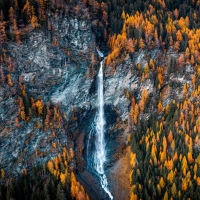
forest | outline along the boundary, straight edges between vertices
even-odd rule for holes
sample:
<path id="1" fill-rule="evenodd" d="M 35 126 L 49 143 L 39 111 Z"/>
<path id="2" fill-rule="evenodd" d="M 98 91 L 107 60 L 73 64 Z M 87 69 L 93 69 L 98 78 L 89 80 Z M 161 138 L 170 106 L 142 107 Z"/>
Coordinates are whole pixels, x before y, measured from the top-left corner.
<path id="1" fill-rule="evenodd" d="M 15 62 L 6 52 L 7 43 L 12 42 L 22 44 L 28 33 L 34 29 L 41 29 L 47 31 L 55 30 L 50 21 L 50 15 L 55 17 L 58 11 L 63 17 L 68 16 L 91 21 L 91 28 L 98 44 L 105 43 L 109 51 L 105 64 L 105 68 L 112 71 L 117 70 L 117 66 L 125 62 L 127 55 L 131 57 L 137 52 L 148 51 L 159 49 L 163 54 L 157 59 L 148 58 L 147 64 L 143 67 L 138 63 L 131 66 L 142 82 L 152 78 L 157 93 L 156 102 L 154 102 L 155 109 L 151 112 L 150 105 L 152 100 L 147 88 L 143 88 L 139 99 L 133 91 L 126 91 L 126 96 L 131 102 L 129 107 L 130 131 L 128 142 L 131 148 L 130 159 L 131 170 L 129 179 L 130 183 L 130 200 L 145 199 L 199 199 L 200 191 L 200 110 L 199 100 L 200 96 L 200 0 L 194 0 L 116 0 L 37 0 L 0 0 L 0 82 L 7 85 L 9 95 L 17 95 L 16 104 L 18 108 L 18 116 L 15 121 L 15 128 L 20 126 L 19 122 L 24 121 L 28 122 L 33 118 L 40 118 L 43 123 L 38 123 L 38 128 L 42 130 L 51 130 L 64 127 L 65 114 L 60 110 L 58 105 L 45 104 L 43 100 L 31 97 L 20 75 L 16 84 L 11 78 L 16 69 Z M 12 178 L 6 180 L 6 172 L 1 168 L 1 178 L 0 199 L 60 199 L 89 199 L 82 185 L 77 181 L 72 169 L 74 154 L 73 149 L 63 149 L 62 153 L 45 165 L 29 170 L 24 170 L 17 180 Z M 191 66 L 193 71 L 190 79 L 191 83 L 185 83 L 181 89 L 180 99 L 171 97 L 170 103 L 164 103 L 164 90 L 168 84 L 172 90 L 176 90 L 176 83 L 169 80 L 170 75 L 185 74 L 184 68 L 187 64 Z M 162 57 L 171 49 L 178 54 L 177 59 Z M 142 120 L 140 116 L 151 113 L 148 122 Z M 52 44 L 56 46 L 57 42 L 52 36 Z M 52 142 L 52 147 L 56 148 L 57 144 Z"/>
<path id="2" fill-rule="evenodd" d="M 45 165 L 35 168 L 33 168 L 31 172 L 27 172 L 25 168 L 22 173 L 17 180 L 10 179 L 6 186 L 1 184 L 0 191 L 0 195 L 1 199 L 12 199 L 12 198 L 24 200 L 41 199 L 55 200 L 72 199 L 84 199 L 89 200 L 89 198 L 85 191 L 83 187 L 77 180 L 74 174 L 70 169 L 70 164 L 74 157 L 74 153 L 72 149 L 68 152 L 65 147 L 60 155 L 60 152 L 57 157 L 50 161 Z M 5 172 L 1 169 L 1 178 L 4 179 L 5 177 Z"/>

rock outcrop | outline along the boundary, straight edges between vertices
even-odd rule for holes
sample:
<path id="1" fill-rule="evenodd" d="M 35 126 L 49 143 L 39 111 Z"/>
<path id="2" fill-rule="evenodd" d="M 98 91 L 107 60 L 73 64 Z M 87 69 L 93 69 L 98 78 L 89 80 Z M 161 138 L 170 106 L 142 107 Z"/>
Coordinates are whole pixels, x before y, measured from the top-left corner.
<path id="1" fill-rule="evenodd" d="M 18 91 L 18 77 L 22 75 L 23 82 L 26 86 L 29 97 L 33 97 L 36 99 L 44 99 L 45 104 L 51 100 L 55 103 L 64 101 L 68 97 L 70 101 L 62 106 L 66 112 L 71 110 L 71 91 L 74 91 L 76 97 L 76 79 L 81 75 L 85 78 L 85 73 L 90 62 L 90 54 L 95 52 L 95 39 L 91 31 L 90 26 L 87 22 L 65 17 L 57 16 L 53 22 L 55 30 L 46 32 L 40 29 L 31 31 L 21 45 L 14 43 L 9 43 L 5 53 L 14 60 L 15 71 L 10 73 L 14 84 L 11 88 L 5 83 L 1 83 L 0 109 L 1 117 L 0 154 L 1 162 L 0 167 L 6 170 L 12 176 L 21 173 L 24 168 L 28 168 L 34 165 L 39 165 L 44 163 L 50 159 L 56 156 L 60 149 L 65 146 L 69 140 L 67 137 L 68 130 L 56 129 L 56 137 L 52 135 L 51 131 L 45 131 L 41 129 L 42 123 L 42 119 L 33 119 L 28 122 L 20 121 L 19 128 L 15 127 L 15 120 L 18 115 L 18 109 L 16 103 Z M 62 98 L 56 94 L 58 87 L 61 93 L 67 87 L 71 87 L 66 97 Z M 52 142 L 58 142 L 62 145 L 55 150 L 52 146 Z M 2 66 L 2 69 L 6 69 L 6 66 Z"/>
<path id="2" fill-rule="evenodd" d="M 91 30 L 89 21 L 60 16 L 57 12 L 56 17 L 51 20 L 54 31 L 35 30 L 30 32 L 24 40 L 22 46 L 15 43 L 9 43 L 6 50 L 10 57 L 16 61 L 15 66 L 15 72 L 12 72 L 12 81 L 16 87 L 9 87 L 6 83 L 1 83 L 0 92 L 0 167 L 6 170 L 7 175 L 14 176 L 22 172 L 23 168 L 28 168 L 34 165 L 39 165 L 44 163 L 56 156 L 59 151 L 67 144 L 74 149 L 76 157 L 76 171 L 79 173 L 80 181 L 85 182 L 85 186 L 90 185 L 90 179 L 81 180 L 81 177 L 90 177 L 91 173 L 86 170 L 87 163 L 86 148 L 89 133 L 91 130 L 97 108 L 96 77 L 98 66 L 98 62 L 91 64 L 91 58 L 92 56 L 99 60 L 96 50 L 95 38 Z M 146 88 L 151 98 L 150 106 L 148 106 L 148 112 L 139 116 L 145 120 L 148 119 L 155 108 L 156 96 L 159 95 L 154 88 L 155 74 L 150 74 L 148 78 L 142 81 L 134 66 L 140 63 L 142 69 L 150 58 L 155 59 L 158 64 L 163 65 L 158 57 L 161 51 L 157 48 L 150 51 L 141 51 L 124 58 L 123 64 L 116 65 L 114 71 L 111 66 L 104 69 L 105 77 L 104 91 L 105 103 L 106 131 L 105 137 L 106 141 L 107 156 L 106 171 L 111 178 L 112 173 L 110 169 L 114 168 L 115 162 L 120 158 L 127 146 L 127 139 L 130 121 L 129 114 L 130 98 L 127 97 L 127 92 L 135 94 L 136 100 L 140 100 L 142 88 Z M 34 118 L 28 122 L 20 121 L 20 126 L 15 128 L 15 120 L 18 115 L 18 109 L 16 103 L 18 76 L 22 76 L 23 82 L 26 86 L 29 95 L 37 99 L 43 99 L 45 103 L 51 102 L 54 104 L 59 104 L 60 109 L 66 114 L 64 126 L 55 130 L 56 136 L 49 130 L 45 132 L 42 128 L 42 119 L 38 118 Z M 170 59 L 170 56 L 177 58 L 178 54 L 171 49 L 166 55 L 165 59 Z M 171 102 L 168 94 L 164 100 L 164 104 Z M 175 74 L 169 80 L 180 81 Z M 95 198 L 105 194 L 100 193 L 93 195 Z M 59 144 L 56 149 L 52 147 L 52 143 Z M 94 182 L 93 191 L 97 191 L 96 187 Z M 96 180 L 95 175 L 92 175 L 95 183 Z M 188 74 L 191 68 L 187 66 Z M 93 72 L 88 76 L 88 70 Z M 190 75 L 186 81 L 190 82 Z M 181 90 L 174 95 L 179 95 Z M 116 200 L 122 197 L 115 197 Z"/>

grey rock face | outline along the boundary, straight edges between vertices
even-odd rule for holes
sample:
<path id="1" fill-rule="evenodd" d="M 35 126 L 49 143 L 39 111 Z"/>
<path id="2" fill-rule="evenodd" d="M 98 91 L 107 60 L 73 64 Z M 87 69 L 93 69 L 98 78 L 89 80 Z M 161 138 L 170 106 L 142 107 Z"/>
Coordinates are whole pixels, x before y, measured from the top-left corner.
<path id="1" fill-rule="evenodd" d="M 60 101 L 63 108 L 66 106 L 66 112 L 71 110 L 71 105 L 75 105 L 76 102 L 83 101 L 83 97 L 78 101 L 78 94 L 80 89 L 78 85 L 82 85 L 81 95 L 85 93 L 84 89 L 90 86 L 91 79 L 86 80 L 85 73 L 89 64 L 90 53 L 94 53 L 95 41 L 91 31 L 90 26 L 87 22 L 69 18 L 61 18 L 59 15 L 52 24 L 55 28 L 55 31 L 45 32 L 41 30 L 36 30 L 28 34 L 22 45 L 18 45 L 14 43 L 9 43 L 7 51 L 12 58 L 16 61 L 17 70 L 12 75 L 12 80 L 16 86 L 19 74 L 23 77 L 23 82 L 26 86 L 29 95 L 37 99 L 44 99 L 45 103 L 50 100 L 54 102 Z M 42 119 L 33 119 L 29 122 L 21 121 L 18 128 L 15 127 L 15 120 L 18 115 L 17 111 L 18 109 L 15 102 L 16 98 L 16 92 L 11 93 L 14 95 L 8 97 L 7 93 L 12 89 L 6 84 L 0 86 L 0 123 L 1 127 L 0 136 L 0 167 L 13 175 L 19 174 L 24 168 L 28 168 L 34 165 L 39 165 L 56 156 L 62 147 L 64 147 L 69 140 L 66 134 L 69 130 L 56 129 L 56 137 L 52 137 L 51 131 L 44 131 L 39 128 L 42 123 Z M 60 143 L 61 147 L 58 146 L 56 150 L 52 147 L 52 142 Z M 55 38 L 57 45 L 52 44 L 52 38 Z M 61 95 L 65 91 L 67 95 L 62 98 Z M 72 95 L 76 99 L 75 103 L 72 103 L 73 100 Z M 37 157 L 35 151 L 39 152 Z M 85 86 L 81 83 L 85 82 Z"/>
<path id="2" fill-rule="evenodd" d="M 4 168 L 9 175 L 17 175 L 26 167 L 43 164 L 53 157 L 68 143 L 73 147 L 77 158 L 77 171 L 83 171 L 86 167 L 87 158 L 86 155 L 86 145 L 91 128 L 95 117 L 97 106 L 96 78 L 98 67 L 90 65 L 90 57 L 92 53 L 97 57 L 95 38 L 91 31 L 90 23 L 84 20 L 80 20 L 73 18 L 62 17 L 58 15 L 50 20 L 54 31 L 50 31 L 36 30 L 28 34 L 26 41 L 21 46 L 14 43 L 9 43 L 8 48 L 9 55 L 17 62 L 17 71 L 12 74 L 13 81 L 16 86 L 19 74 L 23 77 L 23 81 L 27 88 L 29 94 L 36 99 L 44 99 L 45 103 L 51 101 L 55 104 L 59 103 L 62 111 L 66 113 L 66 127 L 56 129 L 56 137 L 53 138 L 51 130 L 45 131 L 41 129 L 42 120 L 33 118 L 31 122 L 20 122 L 20 127 L 16 128 L 14 124 L 15 120 L 18 115 L 18 109 L 15 103 L 16 97 L 16 91 L 11 91 L 11 88 L 6 84 L 0 84 L 0 168 Z M 159 94 L 155 90 L 153 73 L 142 82 L 138 72 L 133 66 L 135 64 L 140 64 L 142 69 L 149 61 L 146 56 L 156 60 L 160 50 L 156 49 L 149 52 L 142 51 L 135 53 L 121 64 L 117 65 L 114 70 L 110 67 L 104 68 L 104 94 L 106 125 L 106 130 L 105 137 L 106 141 L 107 159 L 106 168 L 111 167 L 127 145 L 127 136 L 128 132 L 130 99 L 126 98 L 125 92 L 136 93 L 135 97 L 138 102 L 141 97 L 141 93 L 144 88 L 148 90 L 149 95 L 153 96 L 151 99 L 152 107 L 149 108 L 148 113 L 140 114 L 140 118 L 149 119 L 150 113 L 154 111 L 153 103 L 156 103 L 155 99 Z M 191 84 L 191 76 L 181 77 L 174 73 L 169 80 L 183 84 L 186 82 Z M 169 61 L 172 56 L 176 60 L 179 55 L 172 48 L 165 55 Z M 85 76 L 90 68 L 94 71 L 93 75 L 89 77 Z M 187 65 L 185 71 L 189 74 L 192 70 L 191 66 Z M 52 142 L 61 144 L 56 149 L 52 148 Z M 167 98 L 163 101 L 163 105 L 170 103 L 171 99 Z M 174 95 L 180 96 L 182 88 L 174 93 Z M 39 156 L 36 156 L 36 152 L 39 152 Z M 80 150 L 84 153 L 79 154 Z M 160 66 L 163 64 L 158 62 Z"/>
<path id="3" fill-rule="evenodd" d="M 55 104 L 59 102 L 62 109 L 67 115 L 68 130 L 57 130 L 56 134 L 57 138 L 51 138 L 51 131 L 44 132 L 34 126 L 43 122 L 37 119 L 29 123 L 21 122 L 21 127 L 14 130 L 8 128 L 6 138 L 3 131 L 1 134 L 1 149 L 0 153 L 1 161 L 1 167 L 10 170 L 12 167 L 12 172 L 18 174 L 24 167 L 36 164 L 42 164 L 57 154 L 52 148 L 51 143 L 58 141 L 64 146 L 69 141 L 67 137 L 66 132 L 74 135 L 74 132 L 78 132 L 74 138 L 74 149 L 84 148 L 84 141 L 87 141 L 87 137 L 92 125 L 95 116 L 97 105 L 97 95 L 95 89 L 92 93 L 90 88 L 96 88 L 95 80 L 95 76 L 86 77 L 87 69 L 90 63 L 90 53 L 96 54 L 95 49 L 95 42 L 89 25 L 84 21 L 77 21 L 77 19 L 70 19 L 66 18 L 62 19 L 58 17 L 53 23 L 55 30 L 54 32 L 45 33 L 41 30 L 36 31 L 29 33 L 25 43 L 23 45 L 9 44 L 10 54 L 17 62 L 18 70 L 14 76 L 15 81 L 19 75 L 21 75 L 30 95 L 37 99 L 39 98 L 43 99 L 47 102 L 51 101 Z M 140 92 L 144 86 L 148 89 L 150 94 L 153 90 L 153 82 L 149 79 L 142 83 L 136 75 L 132 66 L 134 60 L 128 59 L 125 63 L 118 66 L 114 74 L 110 75 L 109 68 L 105 69 L 104 85 L 105 113 L 107 120 L 107 129 L 106 134 L 108 155 L 108 167 L 115 159 L 115 155 L 116 151 L 126 144 L 126 135 L 123 128 L 120 131 L 114 127 L 118 116 L 124 124 L 128 119 L 130 101 L 125 96 L 125 90 L 133 92 L 136 87 Z M 14 97 L 6 101 L 2 99 L 0 106 L 2 121 L 2 125 L 8 118 L 7 112 L 11 107 L 4 108 L 5 103 L 12 105 L 14 101 Z M 144 52 L 135 54 L 134 62 L 147 63 L 144 59 Z M 78 110 L 76 116 L 77 120 L 71 122 L 71 110 Z M 14 126 L 14 121 L 17 115 L 17 107 L 12 114 L 12 122 L 9 127 Z M 36 150 L 41 151 L 43 156 L 37 157 L 35 155 Z M 52 42 L 52 37 L 56 38 L 58 44 L 53 46 Z M 81 139 L 83 144 L 77 144 L 80 137 L 85 139 Z M 30 156 L 31 163 L 26 162 Z M 81 44 L 86 47 L 76 46 Z M 7 127 L 4 125 L 2 131 Z"/>
<path id="4" fill-rule="evenodd" d="M 87 21 L 83 20 L 79 20 L 75 18 L 66 18 L 62 19 L 62 17 L 58 15 L 57 17 L 51 19 L 52 25 L 54 27 L 55 31 L 53 35 L 58 38 L 59 45 L 62 47 L 65 47 L 69 45 L 75 49 L 80 51 L 84 53 L 88 53 L 90 51 L 89 46 L 88 44 L 94 39 L 93 35 L 91 33 L 90 27 L 90 23 Z"/>

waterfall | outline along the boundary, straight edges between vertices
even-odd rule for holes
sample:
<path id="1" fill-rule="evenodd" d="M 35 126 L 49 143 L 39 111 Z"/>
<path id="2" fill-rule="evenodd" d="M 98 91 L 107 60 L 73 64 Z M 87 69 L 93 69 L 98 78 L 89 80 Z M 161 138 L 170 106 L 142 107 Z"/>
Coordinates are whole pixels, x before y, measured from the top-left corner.
<path id="1" fill-rule="evenodd" d="M 94 147 L 95 145 L 95 151 L 93 156 L 92 157 L 92 170 L 99 176 L 102 188 L 108 195 L 110 199 L 114 199 L 108 187 L 108 183 L 107 178 L 105 174 L 104 168 L 104 164 L 106 161 L 106 153 L 104 135 L 104 127 L 106 123 L 104 116 L 104 104 L 103 85 L 103 63 L 105 59 L 100 63 L 100 67 L 98 75 L 98 112 L 96 115 L 95 120 L 93 125 L 93 129 L 89 135 L 88 143 L 87 148 L 87 152 L 90 145 L 89 142 L 92 133 L 95 134 L 95 142 Z M 97 50 L 101 58 L 103 54 Z"/>
<path id="2" fill-rule="evenodd" d="M 105 55 L 96 48 L 97 51 L 99 56 L 103 58 L 104 56 Z"/>

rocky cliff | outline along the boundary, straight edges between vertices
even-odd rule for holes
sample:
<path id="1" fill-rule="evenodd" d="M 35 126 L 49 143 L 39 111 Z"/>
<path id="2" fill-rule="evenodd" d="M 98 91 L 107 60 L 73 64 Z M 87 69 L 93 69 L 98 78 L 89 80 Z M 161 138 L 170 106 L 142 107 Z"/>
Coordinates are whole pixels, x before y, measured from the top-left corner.
<path id="1" fill-rule="evenodd" d="M 10 73 L 14 85 L 10 87 L 5 83 L 1 82 L 0 93 L 0 156 L 1 160 L 0 167 L 6 170 L 7 176 L 15 176 L 20 173 L 25 168 L 30 168 L 34 165 L 39 165 L 44 163 L 56 156 L 59 151 L 65 146 L 73 148 L 76 156 L 76 162 L 74 167 L 79 176 L 80 181 L 85 185 L 86 191 L 90 194 L 92 199 L 105 199 L 104 193 L 98 189 L 99 185 L 97 178 L 86 169 L 87 158 L 86 155 L 86 146 L 89 133 L 91 131 L 97 107 L 96 81 L 96 77 L 100 59 L 96 51 L 96 46 L 95 37 L 92 32 L 90 22 L 74 18 L 64 17 L 58 14 L 50 20 L 54 31 L 45 31 L 41 29 L 30 31 L 29 32 L 21 45 L 14 43 L 9 43 L 6 49 L 7 54 L 15 61 L 13 71 L 5 70 L 5 74 Z M 129 131 L 129 119 L 130 93 L 134 94 L 136 99 L 140 99 L 142 91 L 145 87 L 148 91 L 150 99 L 146 111 L 139 117 L 145 121 L 150 117 L 154 110 L 159 93 L 155 89 L 155 74 L 152 72 L 147 79 L 141 82 L 141 77 L 136 67 L 139 63 L 142 69 L 150 59 L 156 60 L 157 64 L 164 66 L 171 57 L 176 58 L 179 56 L 172 48 L 166 54 L 162 54 L 161 49 L 156 48 L 148 52 L 144 50 L 124 57 L 122 62 L 114 67 L 105 67 L 104 71 L 105 75 L 104 84 L 105 109 L 106 123 L 106 142 L 107 156 L 106 171 L 109 177 L 108 181 L 116 199 L 127 199 L 129 194 L 128 181 L 128 175 L 121 174 L 125 187 L 121 184 L 119 179 L 112 175 L 113 171 L 121 170 L 123 164 L 120 160 L 125 149 L 127 153 L 127 138 Z M 15 120 L 18 115 L 18 107 L 16 103 L 18 86 L 18 76 L 22 76 L 23 82 L 26 86 L 28 95 L 37 99 L 43 99 L 45 104 L 57 104 L 64 114 L 64 120 L 62 128 L 54 128 L 55 135 L 52 135 L 52 131 L 42 129 L 42 119 L 37 117 L 33 118 L 29 121 L 19 121 L 19 127 L 15 127 Z M 184 80 L 177 76 L 176 72 L 170 76 L 166 74 L 166 86 L 168 89 L 163 100 L 164 105 L 171 101 L 170 95 L 180 96 L 184 82 L 190 83 L 190 66 L 186 66 L 187 73 Z M 171 82 L 175 84 L 180 84 L 180 89 L 173 92 L 172 87 L 168 87 Z M 52 148 L 52 143 L 57 143 L 57 148 Z M 3 69 L 8 67 L 1 65 Z M 115 188 L 117 184 L 118 192 Z M 127 170 L 129 169 L 127 161 Z"/>
<path id="2" fill-rule="evenodd" d="M 85 74 L 90 62 L 90 54 L 95 51 L 95 39 L 91 31 L 90 26 L 87 21 L 81 21 L 76 19 L 58 16 L 53 23 L 55 31 L 46 32 L 40 29 L 29 32 L 21 45 L 14 43 L 9 43 L 6 49 L 6 54 L 11 58 L 14 63 L 12 63 L 14 69 L 10 72 L 5 65 L 1 66 L 4 71 L 4 76 L 9 73 L 11 75 L 13 86 L 11 87 L 4 83 L 1 84 L 0 108 L 1 112 L 1 135 L 0 140 L 1 150 L 0 154 L 1 160 L 1 167 L 11 173 L 16 174 L 20 173 L 23 168 L 31 164 L 42 164 L 56 155 L 57 151 L 51 151 L 51 142 L 53 142 L 51 135 L 51 131 L 45 132 L 40 130 L 37 125 L 42 123 L 41 119 L 33 119 L 28 122 L 21 121 L 19 128 L 14 127 L 15 120 L 18 115 L 17 111 L 18 109 L 16 104 L 18 89 L 18 77 L 22 75 L 23 82 L 26 86 L 28 95 L 37 99 L 44 99 L 45 104 L 50 101 L 55 102 L 60 102 L 66 113 L 69 113 L 71 106 L 76 104 L 72 104 L 78 93 L 77 89 L 82 82 L 86 81 L 89 85 L 91 80 L 86 80 Z M 61 142 L 61 146 L 64 146 L 68 140 L 66 134 L 67 130 L 57 130 L 57 135 L 54 140 Z M 42 157 L 34 158 L 35 150 L 40 150 Z M 84 96 L 84 90 L 80 95 Z"/>

